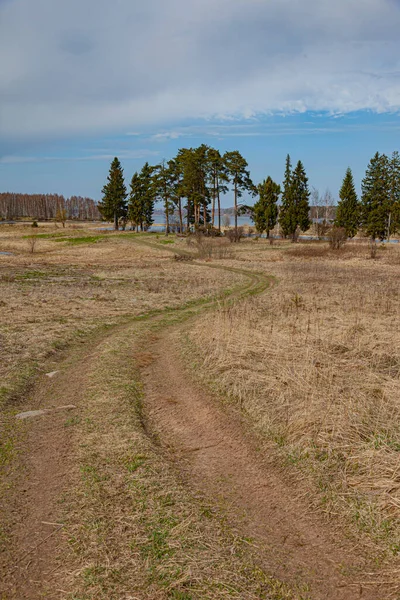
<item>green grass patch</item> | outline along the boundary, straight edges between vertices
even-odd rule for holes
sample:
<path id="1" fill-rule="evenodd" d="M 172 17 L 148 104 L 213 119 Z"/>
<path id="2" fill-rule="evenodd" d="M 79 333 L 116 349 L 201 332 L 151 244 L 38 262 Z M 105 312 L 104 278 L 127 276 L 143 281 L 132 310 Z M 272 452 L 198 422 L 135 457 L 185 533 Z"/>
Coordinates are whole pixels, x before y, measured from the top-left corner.
<path id="1" fill-rule="evenodd" d="M 54 241 L 59 242 L 66 242 L 71 245 L 91 244 L 96 243 L 97 243 L 102 240 L 108 239 L 103 236 L 84 236 L 82 237 L 67 237 L 55 239 Z"/>

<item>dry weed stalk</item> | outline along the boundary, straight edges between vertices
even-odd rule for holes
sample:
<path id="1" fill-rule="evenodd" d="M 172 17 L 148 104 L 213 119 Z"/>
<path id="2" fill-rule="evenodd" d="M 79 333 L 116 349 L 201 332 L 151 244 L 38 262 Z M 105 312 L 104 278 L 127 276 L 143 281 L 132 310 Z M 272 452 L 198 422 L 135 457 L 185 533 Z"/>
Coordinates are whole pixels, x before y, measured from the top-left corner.
<path id="1" fill-rule="evenodd" d="M 29 251 L 32 255 L 34 253 L 36 248 L 37 248 L 38 239 L 36 235 L 32 235 L 27 238 L 27 243 Z"/>

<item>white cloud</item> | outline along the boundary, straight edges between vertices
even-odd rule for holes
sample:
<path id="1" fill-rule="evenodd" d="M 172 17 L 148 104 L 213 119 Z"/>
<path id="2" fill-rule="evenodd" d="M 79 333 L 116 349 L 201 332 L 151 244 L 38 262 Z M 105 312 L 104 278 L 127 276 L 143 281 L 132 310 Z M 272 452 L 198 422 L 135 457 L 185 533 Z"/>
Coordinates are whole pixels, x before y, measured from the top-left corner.
<path id="1" fill-rule="evenodd" d="M 289 0 L 149 0 L 145 3 L 117 0 L 113 3 L 103 0 L 11 0 L 0 4 L 0 55 L 7 58 L 0 64 L 0 132 L 6 137 L 60 136 L 98 131 L 134 130 L 185 119 L 242 117 L 250 119 L 261 113 L 323 111 L 339 114 L 366 109 L 378 112 L 390 112 L 400 110 L 400 8 L 396 0 Z M 168 132 L 162 131 L 157 139 L 167 139 Z"/>
<path id="2" fill-rule="evenodd" d="M 160 142 L 172 140 L 180 138 L 183 134 L 182 132 L 172 131 L 164 131 L 166 132 L 162 132 L 152 135 L 151 138 L 154 141 L 160 141 Z"/>

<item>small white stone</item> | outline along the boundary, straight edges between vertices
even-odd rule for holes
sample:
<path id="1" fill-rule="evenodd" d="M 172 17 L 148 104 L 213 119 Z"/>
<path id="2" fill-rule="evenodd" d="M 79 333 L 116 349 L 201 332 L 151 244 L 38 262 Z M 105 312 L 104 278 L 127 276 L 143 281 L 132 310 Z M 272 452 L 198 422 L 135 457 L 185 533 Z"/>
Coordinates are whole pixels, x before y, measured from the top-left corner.
<path id="1" fill-rule="evenodd" d="M 20 413 L 16 415 L 16 418 L 22 420 L 35 417 L 44 415 L 48 411 L 44 410 L 31 410 L 33 411 L 28 411 Z"/>
<path id="2" fill-rule="evenodd" d="M 58 371 L 52 371 L 54 372 L 46 373 L 46 375 L 47 377 L 52 378 L 57 374 L 60 372 Z"/>

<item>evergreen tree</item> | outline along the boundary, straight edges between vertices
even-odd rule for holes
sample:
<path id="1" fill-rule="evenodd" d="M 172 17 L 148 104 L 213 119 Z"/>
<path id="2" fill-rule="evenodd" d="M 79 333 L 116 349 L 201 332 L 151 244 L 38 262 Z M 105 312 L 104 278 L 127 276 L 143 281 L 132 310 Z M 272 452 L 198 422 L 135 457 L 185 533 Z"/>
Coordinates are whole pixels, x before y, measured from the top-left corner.
<path id="1" fill-rule="evenodd" d="M 143 213 L 142 190 L 142 186 L 139 175 L 136 171 L 132 177 L 130 184 L 130 192 L 128 202 L 128 217 L 131 222 L 136 228 L 137 232 L 139 230 L 139 226 L 143 223 Z"/>
<path id="2" fill-rule="evenodd" d="M 141 228 L 144 230 L 148 230 L 154 222 L 153 215 L 156 196 L 155 181 L 153 175 L 156 167 L 151 167 L 147 161 L 140 172 L 140 179 L 142 183 L 143 205 L 143 218 L 141 224 Z"/>
<path id="3" fill-rule="evenodd" d="M 209 219 L 208 207 L 210 199 L 210 191 L 207 184 L 210 176 L 210 167 L 208 159 L 208 152 L 209 148 L 204 144 L 197 148 L 183 149 L 179 150 L 177 160 L 179 162 L 182 175 L 180 187 L 182 196 L 187 199 L 187 203 L 186 207 L 187 213 L 187 227 L 190 228 L 190 224 L 194 224 L 196 228 L 207 223 Z"/>
<path id="4" fill-rule="evenodd" d="M 116 156 L 111 164 L 107 181 L 102 190 L 103 197 L 98 206 L 100 212 L 105 220 L 113 220 L 115 230 L 118 230 L 119 219 L 127 217 L 127 201 L 126 203 L 127 191 L 124 181 L 123 172 L 120 162 Z"/>
<path id="5" fill-rule="evenodd" d="M 302 231 L 306 231 L 310 226 L 309 212 L 310 210 L 309 201 L 310 193 L 308 187 L 308 179 L 306 175 L 304 167 L 301 161 L 298 162 L 293 172 L 291 168 L 290 156 L 288 155 L 286 161 L 286 166 L 282 199 L 282 203 L 279 221 L 284 235 L 291 235 L 294 242 L 296 240 L 297 227 Z"/>
<path id="6" fill-rule="evenodd" d="M 272 180 L 270 176 L 259 185 L 258 188 L 259 200 L 254 204 L 253 219 L 258 232 L 263 233 L 265 230 L 269 238 L 269 233 L 275 226 L 277 222 L 278 212 L 277 204 L 280 193 L 280 186 Z"/>
<path id="7" fill-rule="evenodd" d="M 386 155 L 380 155 L 378 151 L 371 160 L 367 168 L 365 176 L 362 182 L 361 217 L 364 232 L 374 240 L 377 238 L 383 240 L 387 236 L 391 203 L 390 198 L 390 164 Z"/>
<path id="8" fill-rule="evenodd" d="M 215 205 L 217 201 L 218 229 L 221 232 L 221 206 L 220 197 L 221 193 L 225 194 L 228 190 L 226 184 L 228 180 L 227 171 L 223 158 L 218 150 L 209 147 L 208 152 L 209 169 L 211 184 L 212 210 L 211 215 L 211 224 L 214 228 L 215 220 Z"/>
<path id="9" fill-rule="evenodd" d="M 348 237 L 354 237 L 359 229 L 360 219 L 360 207 L 356 192 L 351 168 L 349 167 L 346 171 L 339 194 L 340 200 L 338 204 L 336 213 L 335 226 L 344 228 Z"/>
<path id="10" fill-rule="evenodd" d="M 179 153 L 177 157 L 173 159 L 168 162 L 168 167 L 170 175 L 171 197 L 171 202 L 178 208 L 179 222 L 179 232 L 182 233 L 184 229 L 183 226 L 182 198 L 184 194 L 183 183 L 183 170 L 181 161 L 179 159 Z"/>
<path id="11" fill-rule="evenodd" d="M 284 236 L 292 235 L 295 233 L 297 226 L 295 215 L 293 195 L 293 186 L 292 181 L 293 175 L 290 155 L 288 154 L 286 158 L 286 164 L 283 184 L 282 199 L 281 207 L 279 213 L 279 224 Z"/>
<path id="12" fill-rule="evenodd" d="M 390 162 L 390 197 L 389 220 L 389 225 L 388 230 L 389 235 L 399 232 L 400 234 L 400 155 L 396 150 L 392 155 Z"/>
<path id="13" fill-rule="evenodd" d="M 154 187 L 156 198 L 158 197 L 163 203 L 166 223 L 166 235 L 168 236 L 170 232 L 170 218 L 174 212 L 174 206 L 172 200 L 174 193 L 173 187 L 172 172 L 170 168 L 166 164 L 164 159 L 161 164 L 156 167 L 154 178 Z"/>
<path id="14" fill-rule="evenodd" d="M 141 231 L 146 230 L 153 224 L 153 217 L 154 205 L 156 193 L 153 178 L 154 167 L 151 167 L 147 161 L 139 174 L 134 172 L 130 185 L 130 192 L 128 204 L 128 216 L 137 229 L 140 227 Z"/>
<path id="15" fill-rule="evenodd" d="M 234 198 L 234 208 L 235 230 L 237 236 L 237 223 L 238 213 L 238 200 L 242 195 L 245 190 L 253 195 L 256 193 L 256 189 L 250 177 L 250 174 L 247 168 L 248 164 L 242 155 L 237 151 L 230 152 L 226 152 L 223 157 L 227 172 L 227 174 L 233 184 Z"/>
<path id="16" fill-rule="evenodd" d="M 311 224 L 309 216 L 310 211 L 309 200 L 310 194 L 308 186 L 308 179 L 303 165 L 301 161 L 298 161 L 297 165 L 293 173 L 293 193 L 296 207 L 297 221 L 300 230 L 304 232 L 309 228 Z"/>

